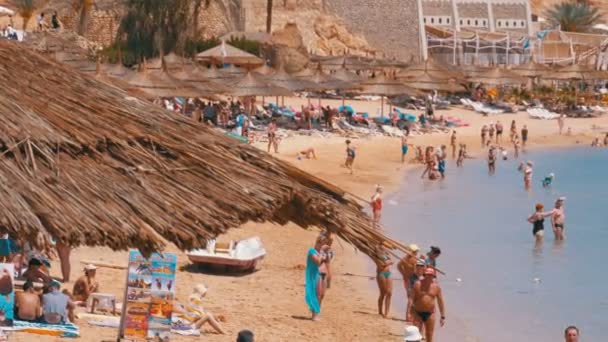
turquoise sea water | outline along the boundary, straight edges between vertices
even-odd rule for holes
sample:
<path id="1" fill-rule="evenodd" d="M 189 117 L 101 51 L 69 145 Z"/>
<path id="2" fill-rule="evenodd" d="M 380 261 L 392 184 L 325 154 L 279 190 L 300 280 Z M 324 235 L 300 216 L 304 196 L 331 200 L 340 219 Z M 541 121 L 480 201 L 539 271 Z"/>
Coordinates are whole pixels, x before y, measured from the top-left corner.
<path id="1" fill-rule="evenodd" d="M 496 175 L 488 176 L 485 160 L 466 160 L 464 168 L 457 169 L 454 162 L 448 162 L 447 178 L 440 182 L 420 180 L 420 171 L 408 173 L 402 190 L 386 198 L 383 220 L 389 234 L 403 241 L 418 243 L 425 252 L 431 244 L 440 246 L 443 252 L 437 266 L 446 271 L 447 276 L 439 278 L 447 305 L 448 327 L 436 330 L 438 341 L 523 341 L 550 342 L 563 340 L 563 329 L 571 323 L 581 328 L 581 341 L 608 341 L 608 268 L 605 263 L 608 243 L 608 149 L 577 148 L 545 151 L 532 151 L 522 156 L 520 161 L 531 160 L 535 162 L 532 192 L 524 192 L 522 176 L 517 170 L 518 160 L 499 161 Z M 546 210 L 552 209 L 555 198 L 566 195 L 566 241 L 555 244 L 549 221 L 545 225 L 545 242 L 540 248 L 535 248 L 531 225 L 526 220 L 537 202 L 544 203 Z M 404 307 L 402 284 L 395 281 L 394 312 L 399 318 Z M 547 190 L 541 187 L 541 178 L 551 172 L 557 174 L 552 188 Z"/>

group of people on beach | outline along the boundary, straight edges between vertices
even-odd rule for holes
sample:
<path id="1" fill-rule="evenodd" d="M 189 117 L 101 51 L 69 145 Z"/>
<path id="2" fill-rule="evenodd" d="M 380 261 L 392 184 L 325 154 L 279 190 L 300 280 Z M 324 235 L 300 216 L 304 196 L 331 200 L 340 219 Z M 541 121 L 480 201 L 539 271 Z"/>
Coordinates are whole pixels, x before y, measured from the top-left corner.
<path id="1" fill-rule="evenodd" d="M 445 323 L 445 307 L 441 288 L 436 278 L 439 271 L 437 267 L 437 259 L 441 254 L 440 248 L 432 245 L 429 252 L 425 255 L 419 255 L 419 247 L 413 244 L 408 247 L 408 252 L 405 257 L 398 261 L 397 269 L 401 275 L 407 295 L 406 322 L 418 329 L 415 331 L 409 330 L 410 335 L 423 332 L 427 341 L 432 342 L 434 333 L 435 323 L 438 319 L 442 327 Z M 389 314 L 393 288 L 392 269 L 395 263 L 384 246 L 379 245 L 374 260 L 376 264 L 376 278 L 379 290 L 378 304 L 378 314 L 386 318 Z M 439 320 L 436 315 L 436 307 L 439 307 Z"/>

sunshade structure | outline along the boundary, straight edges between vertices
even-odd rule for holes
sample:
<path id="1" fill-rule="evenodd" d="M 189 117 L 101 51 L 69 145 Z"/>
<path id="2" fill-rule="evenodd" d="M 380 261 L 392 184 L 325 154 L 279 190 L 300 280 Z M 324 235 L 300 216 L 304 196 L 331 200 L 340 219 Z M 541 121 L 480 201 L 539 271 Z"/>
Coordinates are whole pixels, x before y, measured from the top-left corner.
<path id="1" fill-rule="evenodd" d="M 262 77 L 250 72 L 248 72 L 245 76 L 239 79 L 230 86 L 227 93 L 233 96 L 238 97 L 261 96 L 289 96 L 294 94 L 290 90 L 274 85 Z"/>
<path id="2" fill-rule="evenodd" d="M 317 85 L 319 90 L 347 90 L 357 88 L 358 84 L 343 81 L 323 73 L 322 70 L 319 69 L 311 76 L 301 78 L 305 80 L 313 83 Z"/>
<path id="3" fill-rule="evenodd" d="M 232 75 L 227 73 L 223 73 L 213 64 L 208 68 L 204 67 L 200 69 L 200 74 L 202 78 L 214 81 L 220 82 L 224 82 L 232 77 Z"/>
<path id="4" fill-rule="evenodd" d="M 442 76 L 446 79 L 457 78 L 463 78 L 464 76 L 462 73 L 451 70 L 446 66 L 437 63 L 430 59 L 422 63 L 411 65 L 401 70 L 397 74 L 397 78 L 405 78 L 416 77 L 423 73 L 428 73 L 438 77 Z"/>
<path id="5" fill-rule="evenodd" d="M 433 91 L 453 93 L 463 91 L 464 87 L 460 84 L 454 81 L 437 78 L 432 75 L 428 73 L 421 73 L 418 77 L 409 79 L 403 82 L 408 86 L 415 89 L 419 90 L 428 91 Z"/>
<path id="6" fill-rule="evenodd" d="M 135 88 L 147 94 L 149 98 L 168 97 L 197 97 L 201 94 L 193 87 L 195 86 L 180 81 L 174 77 L 168 74 L 167 70 L 163 68 L 159 70 L 149 71 L 143 63 L 137 72 L 129 75 L 122 79 L 124 81 L 130 85 L 130 89 Z"/>
<path id="7" fill-rule="evenodd" d="M 14 15 L 15 13 L 14 11 L 10 9 L 3 6 L 0 6 L 0 16 L 9 15 Z"/>
<path id="8" fill-rule="evenodd" d="M 374 78 L 371 78 L 365 81 L 360 84 L 360 93 L 370 95 L 377 95 L 381 96 L 381 115 L 384 115 L 384 96 L 390 96 L 407 95 L 414 96 L 420 94 L 417 90 L 405 85 L 399 81 L 390 79 L 383 75 L 381 75 Z"/>
<path id="9" fill-rule="evenodd" d="M 468 79 L 470 82 L 496 86 L 524 84 L 527 83 L 527 79 L 507 69 L 501 68 L 493 68 L 486 71 L 477 74 L 473 76 Z"/>
<path id="10" fill-rule="evenodd" d="M 244 76 L 247 72 L 247 70 L 240 68 L 236 67 L 236 66 L 232 64 L 228 66 L 223 68 L 218 69 L 220 73 L 224 74 L 226 78 L 236 78 Z"/>
<path id="11" fill-rule="evenodd" d="M 162 69 L 163 62 L 165 63 L 168 69 L 175 69 L 179 68 L 183 65 L 188 65 L 192 63 L 192 61 L 178 55 L 173 52 L 169 53 L 169 54 L 149 60 L 146 64 L 147 69 L 152 70 Z"/>
<path id="12" fill-rule="evenodd" d="M 252 66 L 260 66 L 264 64 L 264 62 L 261 58 L 232 46 L 223 42 L 223 43 L 215 47 L 200 53 L 196 55 L 196 60 L 202 62 L 210 64 L 219 62 L 225 64 L 247 65 Z"/>
<path id="13" fill-rule="evenodd" d="M 200 97 L 207 97 L 228 92 L 228 89 L 223 85 L 219 83 L 206 78 L 204 73 L 199 67 L 189 68 L 184 66 L 180 69 L 171 73 L 171 74 L 175 79 L 192 84 L 200 93 Z"/>
<path id="14" fill-rule="evenodd" d="M 343 68 L 337 69 L 336 72 L 332 73 L 331 76 L 341 81 L 356 84 L 362 81 L 362 78 L 356 74 L 347 70 L 344 66 Z"/>
<path id="15" fill-rule="evenodd" d="M 276 70 L 270 67 L 266 64 L 264 64 L 264 65 L 253 70 L 256 73 L 262 75 L 266 75 L 264 76 L 270 75 L 276 72 Z"/>
<path id="16" fill-rule="evenodd" d="M 42 231 L 69 245 L 108 246 L 116 250 L 134 247 L 146 252 L 162 249 L 167 240 L 183 250 L 205 246 L 206 240 L 251 220 L 284 223 L 291 221 L 304 227 L 319 226 L 334 232 L 368 255 L 376 255 L 375 250 L 382 242 L 387 248 L 407 249 L 372 227 L 372 221 L 344 191 L 266 153 L 193 121 L 127 95 L 124 91 L 101 83 L 86 75 L 78 73 L 12 42 L 0 41 L 0 80 L 11 87 L 0 87 L 0 135 L 2 154 L 0 158 L 0 218 L 3 230 L 12 237 L 33 241 Z"/>
<path id="17" fill-rule="evenodd" d="M 589 67 L 578 64 L 573 64 L 554 71 L 543 76 L 543 78 L 553 80 L 568 80 L 572 81 L 583 80 L 597 80 L 606 78 L 606 73 L 593 69 Z"/>
<path id="18" fill-rule="evenodd" d="M 516 65 L 512 66 L 510 70 L 515 73 L 521 76 L 528 77 L 539 77 L 552 72 L 551 68 L 544 64 L 536 63 L 532 61 L 525 64 Z"/>
<path id="19" fill-rule="evenodd" d="M 264 76 L 265 80 L 279 87 L 287 89 L 293 92 L 302 91 L 310 91 L 319 90 L 323 89 L 323 88 L 314 83 L 304 79 L 294 77 L 287 73 L 283 68 L 279 68 L 276 72 L 270 75 Z"/>

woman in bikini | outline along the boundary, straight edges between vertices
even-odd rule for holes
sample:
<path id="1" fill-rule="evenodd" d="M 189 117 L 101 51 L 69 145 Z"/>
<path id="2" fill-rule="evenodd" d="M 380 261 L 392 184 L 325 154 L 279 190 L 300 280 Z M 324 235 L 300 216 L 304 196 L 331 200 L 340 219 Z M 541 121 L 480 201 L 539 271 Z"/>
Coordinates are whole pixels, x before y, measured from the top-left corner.
<path id="1" fill-rule="evenodd" d="M 423 179 L 428 172 L 430 178 L 431 177 L 432 177 L 434 167 L 436 166 L 434 148 L 431 146 L 426 147 L 425 156 L 426 167 L 421 176 Z"/>
<path id="2" fill-rule="evenodd" d="M 325 289 L 329 289 L 331 285 L 332 272 L 331 271 L 331 263 L 334 257 L 334 253 L 331 248 L 333 243 L 333 238 L 331 232 L 325 230 L 320 233 L 320 237 L 324 238 L 327 246 L 329 247 L 327 251 L 322 251 L 321 254 L 322 256 L 326 256 L 325 261 L 319 268 L 319 271 L 322 279 L 325 279 Z"/>
<path id="3" fill-rule="evenodd" d="M 515 136 L 516 138 L 517 132 L 516 121 L 514 120 L 513 119 L 511 124 L 510 131 L 510 139 L 513 143 Z"/>
<path id="4" fill-rule="evenodd" d="M 376 188 L 376 192 L 375 193 L 371 198 L 370 204 L 372 208 L 374 227 L 377 227 L 379 223 L 381 218 L 382 204 L 382 194 L 383 190 L 381 186 L 377 184 Z"/>
<path id="5" fill-rule="evenodd" d="M 514 148 L 514 157 L 517 159 L 519 157 L 520 143 L 519 137 L 516 133 L 512 139 Z"/>
<path id="6" fill-rule="evenodd" d="M 457 131 L 453 130 L 450 140 L 450 143 L 452 151 L 452 158 L 455 159 L 456 159 L 456 143 L 457 139 L 456 136 L 456 132 Z"/>
<path id="7" fill-rule="evenodd" d="M 533 223 L 533 228 L 532 233 L 536 240 L 536 245 L 542 243 L 544 235 L 544 221 L 545 217 L 551 216 L 554 212 L 543 212 L 544 206 L 542 203 L 538 203 L 535 207 L 535 212 L 528 217 L 528 222 Z"/>
<path id="8" fill-rule="evenodd" d="M 277 124 L 276 123 L 276 119 L 273 118 L 271 122 L 269 124 L 267 128 L 268 138 L 268 143 L 267 152 L 270 153 L 271 147 L 273 147 L 275 153 L 278 153 L 278 143 L 276 135 Z"/>
<path id="9" fill-rule="evenodd" d="M 350 170 L 350 174 L 353 174 L 353 166 L 356 154 L 355 151 L 354 147 L 351 146 L 351 142 L 350 140 L 346 140 L 346 153 L 347 155 L 345 163 L 345 167 L 349 169 Z"/>
<path id="10" fill-rule="evenodd" d="M 390 308 L 392 292 L 392 280 L 390 279 L 391 273 L 391 267 L 394 263 L 382 245 L 377 247 L 376 256 L 377 276 L 376 278 L 380 293 L 378 299 L 378 312 L 382 317 L 387 318 Z"/>
<path id="11" fill-rule="evenodd" d="M 483 125 L 481 129 L 481 139 L 482 147 L 485 147 L 486 145 L 487 136 L 488 132 L 488 128 L 487 125 Z"/>

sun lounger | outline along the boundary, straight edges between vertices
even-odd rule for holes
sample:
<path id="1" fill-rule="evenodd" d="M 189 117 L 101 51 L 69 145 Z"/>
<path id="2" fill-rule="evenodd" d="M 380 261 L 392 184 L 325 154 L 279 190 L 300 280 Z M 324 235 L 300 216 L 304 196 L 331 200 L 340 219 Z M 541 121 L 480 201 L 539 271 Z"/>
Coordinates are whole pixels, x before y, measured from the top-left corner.
<path id="1" fill-rule="evenodd" d="M 549 111 L 543 108 L 529 108 L 527 111 L 530 117 L 537 119 L 548 120 L 550 120 L 557 119 L 560 115 Z"/>

